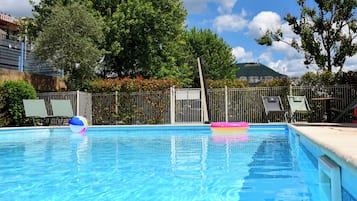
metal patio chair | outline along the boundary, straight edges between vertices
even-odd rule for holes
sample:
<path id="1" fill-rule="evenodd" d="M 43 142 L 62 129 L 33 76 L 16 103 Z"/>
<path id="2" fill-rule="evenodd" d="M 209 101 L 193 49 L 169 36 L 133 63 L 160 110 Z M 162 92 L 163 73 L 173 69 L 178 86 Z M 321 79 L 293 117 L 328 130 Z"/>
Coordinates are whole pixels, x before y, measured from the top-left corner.
<path id="1" fill-rule="evenodd" d="M 285 122 L 288 122 L 287 117 L 287 111 L 284 109 L 280 96 L 262 96 L 262 99 L 265 111 L 266 117 L 269 123 L 271 121 L 269 117 L 270 117 L 270 114 L 279 114 L 283 115 L 283 118 Z"/>
<path id="2" fill-rule="evenodd" d="M 51 99 L 50 102 L 51 102 L 53 118 L 54 116 L 56 119 L 56 123 L 59 125 L 63 125 L 65 119 L 69 119 L 74 116 L 73 111 L 72 105 L 70 101 L 71 100 L 59 100 Z"/>
<path id="3" fill-rule="evenodd" d="M 297 115 L 300 114 L 308 114 L 310 110 L 309 104 L 305 96 L 288 96 L 288 101 L 290 108 L 290 115 L 292 123 L 297 121 Z"/>
<path id="4" fill-rule="evenodd" d="M 23 99 L 24 108 L 26 117 L 32 118 L 34 126 L 36 126 L 36 120 L 40 119 L 42 121 L 42 125 L 47 125 L 49 124 L 52 117 L 48 115 L 45 103 L 43 99 Z"/>

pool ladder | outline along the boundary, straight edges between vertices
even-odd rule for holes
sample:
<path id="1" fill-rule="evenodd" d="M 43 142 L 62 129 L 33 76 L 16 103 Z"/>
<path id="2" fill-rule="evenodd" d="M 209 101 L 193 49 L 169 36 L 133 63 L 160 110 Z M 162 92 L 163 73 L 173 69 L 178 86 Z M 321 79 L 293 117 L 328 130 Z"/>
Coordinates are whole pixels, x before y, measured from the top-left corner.
<path id="1" fill-rule="evenodd" d="M 327 156 L 325 155 L 324 155 L 319 157 L 318 162 L 319 176 L 319 180 L 321 185 L 328 185 L 329 187 L 327 192 L 326 192 L 331 201 L 342 201 L 341 186 L 341 181 L 340 168 L 338 164 L 337 164 Z"/>

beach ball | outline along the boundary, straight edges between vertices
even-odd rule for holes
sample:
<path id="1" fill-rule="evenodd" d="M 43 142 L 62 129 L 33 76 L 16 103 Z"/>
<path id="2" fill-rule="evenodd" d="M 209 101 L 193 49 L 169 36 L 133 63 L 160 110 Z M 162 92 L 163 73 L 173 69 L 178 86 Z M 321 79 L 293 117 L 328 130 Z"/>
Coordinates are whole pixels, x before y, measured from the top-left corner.
<path id="1" fill-rule="evenodd" d="M 79 133 L 83 133 L 87 130 L 88 124 L 88 123 L 85 117 L 79 116 L 73 116 L 70 120 L 69 122 L 70 130 L 71 128 L 72 132 Z"/>

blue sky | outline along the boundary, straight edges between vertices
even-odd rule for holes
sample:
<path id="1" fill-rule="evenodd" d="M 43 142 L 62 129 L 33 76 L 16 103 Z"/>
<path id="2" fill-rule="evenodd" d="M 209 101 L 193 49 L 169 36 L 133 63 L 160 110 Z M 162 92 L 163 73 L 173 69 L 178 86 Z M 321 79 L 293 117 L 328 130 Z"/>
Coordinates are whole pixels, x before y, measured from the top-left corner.
<path id="1" fill-rule="evenodd" d="M 188 12 L 186 21 L 188 28 L 197 27 L 195 28 L 210 29 L 227 42 L 233 49 L 233 53 L 236 57 L 238 62 L 259 62 L 281 73 L 286 74 L 291 77 L 302 76 L 307 70 L 303 63 L 303 55 L 299 53 L 284 43 L 275 43 L 270 47 L 261 46 L 256 43 L 254 39 L 262 35 L 268 29 L 274 29 L 281 28 L 284 32 L 287 41 L 297 37 L 291 31 L 283 18 L 286 14 L 290 13 L 296 16 L 300 15 L 296 0 L 183 0 L 184 5 Z M 31 7 L 27 0 L 1 0 L 0 7 L 0 11 L 8 13 L 15 17 L 31 15 Z M 357 54 L 353 57 L 346 60 L 344 70 L 357 70 Z M 309 71 L 316 71 L 316 68 L 310 67 Z"/>
<path id="2" fill-rule="evenodd" d="M 236 57 L 238 62 L 259 62 L 281 73 L 287 74 L 291 77 L 301 76 L 309 70 L 303 65 L 303 55 L 284 43 L 273 43 L 272 47 L 261 46 L 256 43 L 254 39 L 259 37 L 268 29 L 275 29 L 280 28 L 284 31 L 287 41 L 298 37 L 291 32 L 289 27 L 283 19 L 289 13 L 299 17 L 300 10 L 295 0 L 202 0 L 184 0 L 184 4 L 189 14 L 187 18 L 187 24 L 189 28 L 195 27 L 205 29 L 210 29 L 216 33 L 228 43 L 233 49 L 233 53 Z M 345 66 L 345 70 L 357 70 L 357 56 L 348 59 Z M 316 71 L 316 68 L 312 66 L 309 71 Z"/>

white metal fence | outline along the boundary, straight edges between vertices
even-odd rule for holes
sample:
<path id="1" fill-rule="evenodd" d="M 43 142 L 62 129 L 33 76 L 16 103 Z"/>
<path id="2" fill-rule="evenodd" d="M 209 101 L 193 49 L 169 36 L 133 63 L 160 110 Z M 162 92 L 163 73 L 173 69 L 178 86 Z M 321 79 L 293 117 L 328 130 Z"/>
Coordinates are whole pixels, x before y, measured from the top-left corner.
<path id="1" fill-rule="evenodd" d="M 126 93 L 122 92 L 106 93 L 64 92 L 41 93 L 39 96 L 49 102 L 50 99 L 70 99 L 75 114 L 85 116 L 91 124 L 99 125 L 134 124 L 157 124 L 194 123 L 203 122 L 203 114 L 201 102 L 201 94 L 199 89 L 172 89 L 171 90 L 151 92 L 144 92 Z M 343 109 L 353 100 L 357 98 L 356 87 L 347 85 L 342 86 L 335 86 L 320 88 L 302 87 L 298 86 L 288 87 L 235 88 L 209 89 L 207 95 L 209 116 L 211 122 L 222 121 L 246 121 L 252 123 L 256 123 L 267 122 L 262 101 L 261 96 L 281 96 L 284 107 L 288 112 L 289 107 L 287 99 L 287 95 L 302 95 L 306 96 L 312 110 L 307 116 L 300 117 L 311 122 L 319 122 L 323 120 L 326 112 L 326 102 L 318 101 L 313 101 L 311 98 L 332 96 L 338 99 L 331 102 L 331 107 L 338 109 Z M 272 121 L 282 121 L 282 116 L 275 115 L 269 118 Z M 343 121 L 349 121 L 347 118 Z M 48 108 L 50 112 L 52 108 Z"/>

